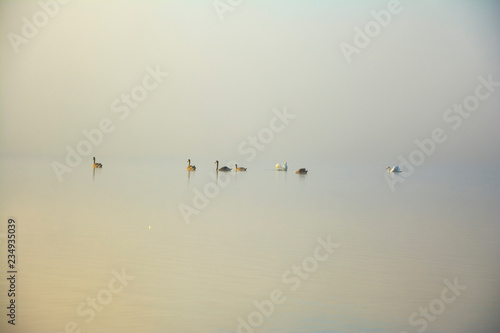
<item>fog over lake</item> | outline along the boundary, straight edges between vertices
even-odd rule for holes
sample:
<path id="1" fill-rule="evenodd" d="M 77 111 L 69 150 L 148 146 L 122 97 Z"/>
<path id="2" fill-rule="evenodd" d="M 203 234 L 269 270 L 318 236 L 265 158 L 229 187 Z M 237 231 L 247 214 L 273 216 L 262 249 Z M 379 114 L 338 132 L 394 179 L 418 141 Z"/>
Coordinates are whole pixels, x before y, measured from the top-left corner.
<path id="1" fill-rule="evenodd" d="M 0 2 L 0 220 L 2 332 L 310 332 L 462 332 L 495 333 L 500 331 L 500 242 L 500 190 L 499 125 L 500 95 L 500 5 L 493 1 L 282 1 L 80 1 L 5 1 Z M 216 161 L 231 172 L 216 171 Z M 195 169 L 188 172 L 188 158 Z M 294 173 L 304 167 L 308 174 Z"/>

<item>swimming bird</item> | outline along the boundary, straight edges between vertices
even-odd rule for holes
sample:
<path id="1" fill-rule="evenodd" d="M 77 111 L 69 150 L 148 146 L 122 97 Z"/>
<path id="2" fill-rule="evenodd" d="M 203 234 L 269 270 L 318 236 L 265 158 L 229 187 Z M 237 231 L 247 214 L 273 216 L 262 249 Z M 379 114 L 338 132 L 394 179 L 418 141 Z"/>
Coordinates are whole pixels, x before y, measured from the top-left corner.
<path id="1" fill-rule="evenodd" d="M 189 171 L 194 171 L 196 170 L 196 166 L 190 164 L 190 159 L 187 160 L 188 164 L 187 169 Z"/>
<path id="2" fill-rule="evenodd" d="M 276 165 L 276 170 L 279 171 L 287 171 L 287 162 L 284 163 L 284 164 L 280 166 L 280 165 L 278 162 Z"/>
<path id="3" fill-rule="evenodd" d="M 215 162 L 216 166 L 216 171 L 220 171 L 225 172 L 231 171 L 232 169 L 226 166 L 224 166 L 220 168 L 219 169 L 219 164 L 218 160 Z"/>
<path id="4" fill-rule="evenodd" d="M 299 174 L 307 174 L 308 170 L 305 169 L 305 168 L 301 168 L 299 169 L 294 173 Z"/>
<path id="5" fill-rule="evenodd" d="M 100 163 L 96 163 L 95 161 L 95 157 L 93 157 L 93 166 L 91 167 L 96 168 L 102 168 L 102 164 Z"/>
<path id="6" fill-rule="evenodd" d="M 245 171 L 248 169 L 245 167 L 238 167 L 236 163 L 235 166 L 235 171 Z"/>
<path id="7" fill-rule="evenodd" d="M 396 173 L 402 172 L 399 167 L 400 166 L 395 166 L 393 167 L 387 166 L 386 170 L 389 172 Z"/>

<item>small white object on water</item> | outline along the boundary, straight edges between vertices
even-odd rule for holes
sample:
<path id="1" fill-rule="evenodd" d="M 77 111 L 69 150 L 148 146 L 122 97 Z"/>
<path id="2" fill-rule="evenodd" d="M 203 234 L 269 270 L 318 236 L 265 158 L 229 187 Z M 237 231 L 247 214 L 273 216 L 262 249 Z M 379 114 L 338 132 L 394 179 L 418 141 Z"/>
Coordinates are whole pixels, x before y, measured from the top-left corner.
<path id="1" fill-rule="evenodd" d="M 386 169 L 388 172 L 397 173 L 401 172 L 400 168 L 398 167 L 400 166 L 396 166 L 392 167 L 388 166 Z"/>

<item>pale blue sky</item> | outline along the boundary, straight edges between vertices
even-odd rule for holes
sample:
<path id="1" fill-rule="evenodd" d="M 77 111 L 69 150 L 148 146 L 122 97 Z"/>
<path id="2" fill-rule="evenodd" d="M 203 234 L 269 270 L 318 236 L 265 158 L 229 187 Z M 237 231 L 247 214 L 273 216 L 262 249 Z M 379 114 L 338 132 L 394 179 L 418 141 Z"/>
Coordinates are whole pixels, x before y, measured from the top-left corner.
<path id="1" fill-rule="evenodd" d="M 428 138 L 434 128 L 442 127 L 450 137 L 429 160 L 435 162 L 470 162 L 498 164 L 500 90 L 494 93 L 455 131 L 442 118 L 445 110 L 474 92 L 479 76 L 493 75 L 493 80 L 500 81 L 499 5 L 493 1 L 401 1 L 402 9 L 370 44 L 347 62 L 340 48 L 342 42 L 353 44 L 356 27 L 362 28 L 373 19 L 370 12 L 386 9 L 389 1 L 359 1 L 354 4 L 341 1 L 243 1 L 220 20 L 212 1 L 73 1 L 60 7 L 58 13 L 15 53 L 7 33 L 21 34 L 23 16 L 30 19 L 42 9 L 36 1 L 1 1 L 0 6 L 0 153 L 64 157 L 66 145 L 74 147 L 83 139 L 82 130 L 96 127 L 103 118 L 111 118 L 116 128 L 91 152 L 102 160 L 109 156 L 162 156 L 182 159 L 193 158 L 242 159 L 237 149 L 240 144 L 269 125 L 274 108 L 286 108 L 297 117 L 257 155 L 262 160 L 320 159 L 342 161 L 393 163 L 401 155 L 407 155 L 416 148 L 413 140 Z M 111 109 L 112 102 L 142 82 L 148 66 L 166 71 L 170 75 L 123 121 Z"/>

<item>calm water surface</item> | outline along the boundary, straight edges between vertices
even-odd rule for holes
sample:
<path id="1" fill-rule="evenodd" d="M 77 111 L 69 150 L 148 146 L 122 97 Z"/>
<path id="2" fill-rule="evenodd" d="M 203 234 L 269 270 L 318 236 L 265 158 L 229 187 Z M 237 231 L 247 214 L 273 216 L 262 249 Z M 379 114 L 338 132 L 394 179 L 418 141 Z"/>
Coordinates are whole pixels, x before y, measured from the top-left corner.
<path id="1" fill-rule="evenodd" d="M 500 303 L 500 178 L 498 170 L 467 167 L 425 165 L 392 192 L 385 180 L 385 165 L 326 164 L 289 162 L 290 172 L 275 172 L 274 161 L 247 164 L 247 173 L 215 176 L 213 161 L 193 161 L 198 171 L 188 173 L 182 160 L 103 160 L 104 168 L 95 171 L 89 166 L 81 166 L 59 183 L 47 160 L 4 158 L 1 162 L 1 195 L 2 241 L 4 245 L 8 217 L 16 218 L 18 239 L 17 324 L 13 329 L 2 312 L 1 332 L 71 332 L 72 321 L 83 332 L 237 332 L 239 316 L 246 321 L 256 309 L 254 302 L 268 300 L 274 289 L 282 290 L 284 303 L 275 305 L 269 317 L 258 315 L 252 320 L 264 319 L 257 328 L 240 328 L 240 332 L 417 332 L 424 324 L 410 324 L 408 317 L 441 297 L 447 279 L 468 287 L 442 310 L 437 300 L 433 303 L 439 313 L 426 323 L 425 332 L 498 332 Z M 326 260 L 319 262 L 297 286 L 282 277 L 311 257 L 318 245 L 318 237 L 341 244 Z M 184 219 L 179 207 L 190 207 L 197 212 Z M 296 175 L 292 171 L 305 165 L 310 170 L 307 176 Z M 210 198 L 193 202 L 198 193 L 207 191 Z M 1 279 L 0 286 L 5 301 L 6 279 Z M 115 276 L 124 274 L 129 277 L 122 284 Z M 1 267 L 6 274 L 4 254 Z"/>

